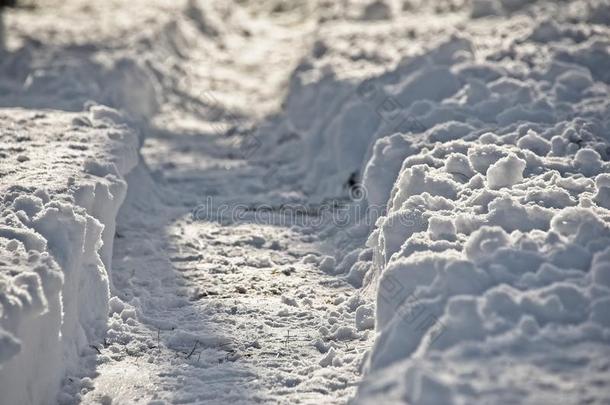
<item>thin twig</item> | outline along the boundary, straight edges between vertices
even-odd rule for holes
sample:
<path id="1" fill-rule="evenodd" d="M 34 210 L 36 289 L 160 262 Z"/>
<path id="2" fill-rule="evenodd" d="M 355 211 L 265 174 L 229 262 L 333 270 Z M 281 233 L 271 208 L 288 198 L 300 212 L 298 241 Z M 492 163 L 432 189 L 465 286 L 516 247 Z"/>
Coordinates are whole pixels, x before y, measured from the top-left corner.
<path id="1" fill-rule="evenodd" d="M 97 351 L 97 353 L 101 355 L 102 354 L 100 349 L 94 345 L 89 345 L 89 347 L 90 347 Z"/>
<path id="2" fill-rule="evenodd" d="M 196 340 L 194 345 L 191 351 L 187 356 L 186 359 L 188 359 L 192 356 L 196 349 L 198 344 L 198 340 Z"/>

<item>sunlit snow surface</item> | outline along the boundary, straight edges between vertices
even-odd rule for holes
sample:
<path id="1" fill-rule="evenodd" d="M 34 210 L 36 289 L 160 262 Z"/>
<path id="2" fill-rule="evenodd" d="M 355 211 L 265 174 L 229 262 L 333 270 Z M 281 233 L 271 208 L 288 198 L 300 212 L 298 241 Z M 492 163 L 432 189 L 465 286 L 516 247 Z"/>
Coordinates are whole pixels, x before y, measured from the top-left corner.
<path id="1" fill-rule="evenodd" d="M 610 4 L 600 0 L 553 2 L 524 0 L 287 2 L 278 1 L 156 1 L 120 2 L 39 2 L 37 8 L 9 10 L 2 15 L 4 49 L 0 49 L 0 106 L 23 108 L 1 110 L 0 335 L 0 403 L 56 403 L 99 403 L 337 403 L 486 404 L 609 403 L 610 207 Z"/>

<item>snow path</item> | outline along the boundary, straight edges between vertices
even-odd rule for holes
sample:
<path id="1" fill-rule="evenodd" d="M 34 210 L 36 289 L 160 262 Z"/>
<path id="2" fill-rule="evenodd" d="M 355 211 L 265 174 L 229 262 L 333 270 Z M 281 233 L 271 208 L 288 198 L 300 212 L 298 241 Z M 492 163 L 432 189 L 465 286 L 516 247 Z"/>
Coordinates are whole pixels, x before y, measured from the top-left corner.
<path id="1" fill-rule="evenodd" d="M 297 30 L 254 20 L 248 41 L 237 37 L 227 43 L 224 54 L 213 54 L 219 59 L 203 62 L 196 55 L 182 65 L 186 75 L 177 82 L 198 99 L 214 102 L 213 108 L 196 106 L 194 115 L 183 105 L 185 97 L 176 89 L 176 105 L 159 114 L 141 151 L 145 162 L 128 176 L 129 192 L 118 218 L 112 273 L 114 287 L 108 335 L 83 358 L 83 369 L 65 380 L 60 402 L 70 403 L 80 396 L 80 403 L 140 404 L 156 400 L 172 403 L 344 403 L 355 392 L 363 355 L 372 343 L 372 334 L 355 330 L 355 308 L 362 303 L 355 288 L 318 268 L 319 256 L 332 252 L 332 247 L 309 226 L 291 226 L 301 218 L 273 218 L 243 209 L 256 203 L 277 206 L 290 190 L 267 189 L 262 178 L 268 168 L 243 158 L 243 147 L 217 129 L 235 125 L 233 111 L 248 111 L 249 116 L 240 116 L 240 122 L 254 122 L 271 113 L 282 101 L 285 82 L 303 53 L 311 27 L 305 23 Z M 232 112 L 213 115 L 213 109 L 225 108 Z"/>
<path id="2" fill-rule="evenodd" d="M 407 1 L 365 0 L 291 2 L 284 0 L 111 0 L 106 2 L 39 0 L 34 8 L 3 10 L 0 37 L 0 106 L 25 108 L 0 120 L 33 135 L 8 130 L 3 157 L 9 156 L 7 187 L 22 175 L 16 167 L 36 168 L 36 199 L 24 187 L 9 195 L 9 225 L 30 225 L 43 207 L 53 209 L 59 199 L 84 206 L 79 235 L 99 234 L 94 216 L 106 226 L 100 265 L 95 237 L 77 254 L 84 238 L 58 242 L 51 250 L 68 279 L 62 292 L 43 280 L 43 288 L 52 287 L 49 324 L 41 317 L 14 336 L 28 336 L 18 356 L 14 338 L 0 356 L 17 359 L 0 380 L 0 405 L 8 401 L 5 392 L 37 402 L 55 403 L 56 384 L 67 368 L 58 403 L 146 404 L 185 403 L 345 403 L 365 370 L 353 403 L 469 404 L 474 403 L 607 403 L 610 282 L 610 148 L 610 86 L 610 8 L 605 0 L 558 2 L 537 0 Z M 114 231 L 116 209 L 107 210 L 110 193 L 98 193 L 97 184 L 106 185 L 106 150 L 128 162 L 118 177 L 128 176 L 129 192 Z M 301 204 L 319 214 L 327 201 L 347 209 L 355 223 L 320 229 L 316 215 L 280 215 L 283 204 Z M 5 238 L 0 243 L 11 259 L 24 264 L 25 248 Z M 56 240 L 53 212 L 49 214 L 40 243 Z M 43 152 L 21 155 L 24 140 L 36 144 L 46 135 Z M 140 166 L 135 167 L 136 128 L 144 132 Z M 23 278 L 7 266 L 4 277 L 20 292 Z M 102 282 L 70 282 L 90 267 L 97 270 L 84 279 Z M 69 171 L 90 188 L 79 195 Z M 91 142 L 105 149 L 84 164 L 78 160 L 96 151 Z M 35 287 L 31 266 L 17 266 Z M 108 302 L 106 275 L 112 276 L 112 299 Z M 344 277 L 363 288 L 357 292 L 342 281 Z M 130 141 L 117 149 L 106 139 Z M 63 170 L 45 169 L 61 158 Z M 113 269 L 108 265 L 114 236 Z M 348 195 L 361 203 L 347 205 Z M 40 121 L 50 128 L 38 133 Z M 45 192 L 50 183 L 59 193 Z"/>
<path id="3" fill-rule="evenodd" d="M 115 288 L 123 301 L 139 300 L 141 305 L 140 322 L 130 321 L 128 311 L 112 320 L 108 341 L 114 342 L 102 350 L 102 356 L 113 359 L 97 367 L 99 376 L 93 380 L 95 390 L 83 397 L 84 402 L 105 395 L 113 398 L 113 403 L 129 403 L 140 396 L 144 399 L 161 398 L 174 403 L 199 403 L 206 400 L 217 403 L 225 399 L 238 402 L 341 403 L 353 392 L 361 352 L 370 344 L 366 336 L 355 332 L 353 314 L 346 311 L 343 305 L 354 292 L 352 288 L 323 273 L 313 265 L 303 264 L 301 258 L 320 249 L 320 243 L 314 235 L 273 226 L 250 224 L 221 224 L 216 222 L 180 217 L 163 226 L 171 211 L 161 206 L 146 206 L 144 202 L 129 197 L 124 213 L 137 214 L 132 221 L 121 219 L 114 260 Z M 320 351 L 331 347 L 341 358 L 353 361 L 324 369 L 319 363 L 323 356 Z M 330 328 L 329 321 L 331 317 L 344 328 L 335 338 L 321 339 L 320 328 Z M 117 374 L 121 375 L 122 384 L 117 385 Z"/>

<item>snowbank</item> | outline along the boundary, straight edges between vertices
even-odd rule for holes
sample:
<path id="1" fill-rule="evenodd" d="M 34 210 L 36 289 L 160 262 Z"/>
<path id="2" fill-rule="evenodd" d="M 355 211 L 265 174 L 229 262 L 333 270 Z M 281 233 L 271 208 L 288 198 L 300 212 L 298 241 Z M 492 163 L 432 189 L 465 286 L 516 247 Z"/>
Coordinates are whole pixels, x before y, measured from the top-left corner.
<path id="1" fill-rule="evenodd" d="M 432 50 L 428 55 L 410 60 L 396 85 L 385 85 L 386 93 L 400 102 L 402 116 L 413 117 L 427 129 L 373 137 L 376 141 L 364 170 L 363 184 L 369 192 L 369 204 L 387 204 L 387 213 L 379 218 L 367 244 L 373 249 L 375 267 L 369 278 L 376 288 L 376 327 L 378 335 L 369 358 L 368 370 L 354 403 L 460 404 L 465 403 L 532 403 L 608 401 L 606 361 L 610 348 L 610 326 L 607 311 L 610 295 L 607 273 L 610 268 L 610 214 L 608 207 L 608 178 L 610 171 L 609 80 L 600 70 L 608 67 L 609 48 L 598 46 L 602 36 L 591 33 L 578 44 L 566 45 L 563 41 L 574 26 L 561 20 L 561 29 L 541 39 L 540 27 L 530 19 L 531 36 L 511 43 L 511 56 L 478 60 L 469 40 L 456 37 Z M 530 60 L 526 48 L 534 43 L 543 50 L 540 60 Z M 598 54 L 595 64 L 585 55 Z M 597 27 L 607 35 L 607 27 Z"/>
<path id="2" fill-rule="evenodd" d="M 352 184 L 363 186 L 368 204 L 380 216 L 363 225 L 372 227 L 366 248 L 346 255 L 337 270 L 355 285 L 363 285 L 375 295 L 377 337 L 355 403 L 411 403 L 415 404 L 608 402 L 607 356 L 610 351 L 610 324 L 606 313 L 610 297 L 607 272 L 610 267 L 610 182 L 610 81 L 607 75 L 610 64 L 607 21 L 593 10 L 605 10 L 599 1 L 578 1 L 566 7 L 550 2 L 516 1 L 476 1 L 468 3 L 474 20 L 465 20 L 413 57 L 407 57 L 391 70 L 364 80 L 347 80 L 321 69 L 316 57 L 305 61 L 294 75 L 286 105 L 287 127 L 299 135 L 304 146 L 300 170 L 304 192 L 321 199 L 336 196 Z M 355 30 L 334 41 L 337 47 L 366 45 L 367 36 Z M 357 49 L 349 56 L 366 60 L 366 50 Z M 481 17 L 502 14 L 503 19 Z"/>
<path id="3" fill-rule="evenodd" d="M 340 275 L 374 295 L 375 307 L 354 299 L 355 325 L 359 331 L 375 327 L 378 333 L 355 403 L 412 403 L 417 404 L 607 402 L 610 284 L 610 148 L 610 62 L 608 5 L 602 0 L 551 2 L 527 0 L 418 1 L 397 2 L 374 0 L 359 9 L 353 19 L 320 27 L 312 52 L 294 71 L 282 117 L 269 117 L 270 132 L 255 155 L 273 171 L 277 162 L 286 163 L 263 182 L 301 185 L 302 195 L 322 201 L 360 185 L 368 207 L 375 207 L 375 214 L 343 236 L 343 248 L 370 231 L 367 246 L 336 259 L 327 256 L 318 264 L 327 272 Z M 137 162 L 137 140 L 116 111 L 94 106 L 88 114 L 12 110 L 2 113 L 2 138 L 0 252 L 0 393 L 9 404 L 51 401 L 64 370 L 74 366 L 80 350 L 106 326 L 114 217 L 126 190 L 122 178 Z M 136 119 L 147 120 L 168 102 L 157 97 L 159 86 L 180 103 L 191 93 L 175 88 L 184 66 L 182 52 L 197 41 L 205 58 L 218 49 L 200 37 L 215 38 L 224 26 L 193 1 L 158 32 L 145 30 L 140 38 L 124 41 L 125 30 L 109 24 L 115 41 L 135 45 L 136 54 L 104 56 L 106 37 L 91 29 L 100 45 L 36 51 L 35 41 L 0 63 L 0 105 L 51 106 L 77 112 L 88 99 L 122 108 Z M 366 80 L 330 73 L 322 67 L 344 57 L 348 69 L 378 67 Z M 83 32 L 91 21 L 76 12 L 72 21 Z M 113 300 L 112 311 L 130 317 L 133 311 Z M 401 21 L 401 11 L 436 12 Z M 325 366 L 336 362 L 334 350 L 321 360 Z M 150 62 L 155 46 L 163 63 Z M 463 6 L 454 16 L 437 15 Z M 21 24 L 34 32 L 41 26 Z M 146 19 L 138 13 L 138 25 Z"/>
<path id="4" fill-rule="evenodd" d="M 109 274 L 116 215 L 126 193 L 126 184 L 122 178 L 138 163 L 138 135 L 125 124 L 122 115 L 115 110 L 101 106 L 95 106 L 85 113 L 71 113 L 44 110 L 0 109 L 0 152 L 3 161 L 0 167 L 0 329 L 0 389 L 3 404 L 53 403 L 65 371 L 77 365 L 80 351 L 105 331 L 108 314 Z"/>
<path id="5" fill-rule="evenodd" d="M 375 380 L 397 375 L 392 365 L 398 363 L 406 385 L 395 384 L 391 395 L 416 403 L 460 403 L 482 398 L 494 402 L 514 401 L 532 403 L 548 398 L 570 397 L 577 402 L 588 396 L 599 397 L 603 392 L 581 380 L 582 392 L 537 386 L 562 374 L 583 375 L 600 357 L 607 355 L 610 336 L 608 320 L 602 309 L 610 296 L 604 269 L 610 268 L 610 211 L 603 207 L 605 183 L 610 166 L 586 142 L 575 154 L 541 155 L 514 146 L 515 141 L 532 134 L 530 129 L 520 138 L 518 132 L 510 132 L 490 144 L 481 145 L 481 136 L 469 142 L 461 140 L 436 145 L 410 161 L 406 159 L 392 192 L 387 216 L 381 218 L 369 241 L 381 269 L 376 304 L 376 326 L 379 334 L 370 358 L 371 379 L 363 384 L 360 399 L 365 403 L 382 394 L 375 391 Z M 452 173 L 449 158 L 457 154 L 465 155 L 469 170 Z M 588 347 L 575 364 L 570 358 L 575 345 Z M 464 363 L 479 370 L 475 381 L 460 368 Z M 536 369 L 536 375 L 514 375 L 515 367 Z M 544 132 L 548 138 L 562 135 L 555 126 Z M 522 389 L 522 394 L 506 385 L 511 379 Z M 413 212 L 421 219 L 416 223 L 405 221 Z M 509 363 L 495 368 L 488 365 L 498 361 Z"/>

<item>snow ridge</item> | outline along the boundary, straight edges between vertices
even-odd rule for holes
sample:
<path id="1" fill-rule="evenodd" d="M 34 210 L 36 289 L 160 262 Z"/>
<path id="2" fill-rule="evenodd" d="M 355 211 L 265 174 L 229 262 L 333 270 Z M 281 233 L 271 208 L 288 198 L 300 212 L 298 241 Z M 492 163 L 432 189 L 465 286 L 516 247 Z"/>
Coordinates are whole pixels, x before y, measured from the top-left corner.
<path id="1" fill-rule="evenodd" d="M 323 58 L 306 60 L 294 78 L 286 112 L 294 130 L 301 133 L 307 151 L 302 161 L 303 189 L 323 201 L 351 183 L 363 188 L 368 206 L 378 215 L 356 225 L 354 233 L 367 226 L 372 230 L 365 248 L 346 255 L 341 266 L 350 282 L 372 292 L 376 301 L 376 342 L 370 354 L 367 374 L 353 403 L 405 403 L 422 404 L 607 402 L 607 360 L 610 329 L 604 310 L 610 296 L 607 277 L 610 237 L 608 174 L 610 170 L 609 80 L 606 72 L 610 59 L 607 21 L 593 15 L 602 2 L 573 2 L 566 8 L 552 2 L 516 1 L 473 2 L 470 15 L 429 43 L 433 44 L 398 62 L 394 69 L 356 80 L 341 72 L 338 54 L 349 46 L 356 47 L 350 56 L 365 59 L 367 34 L 354 29 L 337 38 L 323 38 L 328 47 Z M 421 13 L 432 28 L 436 18 Z M 411 36 L 422 42 L 420 30 Z"/>
<path id="2" fill-rule="evenodd" d="M 0 121 L 5 129 L 1 135 L 3 163 L 0 167 L 2 182 L 0 186 L 0 253 L 3 264 L 0 276 L 0 348 L 0 388 L 3 403 L 53 403 L 65 371 L 77 366 L 80 353 L 90 341 L 105 332 L 107 320 L 110 278 L 109 274 L 116 215 L 126 193 L 126 184 L 123 178 L 138 162 L 138 133 L 119 121 L 122 115 L 115 110 L 101 106 L 95 106 L 85 113 L 12 109 L 0 109 Z"/>

